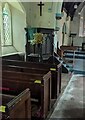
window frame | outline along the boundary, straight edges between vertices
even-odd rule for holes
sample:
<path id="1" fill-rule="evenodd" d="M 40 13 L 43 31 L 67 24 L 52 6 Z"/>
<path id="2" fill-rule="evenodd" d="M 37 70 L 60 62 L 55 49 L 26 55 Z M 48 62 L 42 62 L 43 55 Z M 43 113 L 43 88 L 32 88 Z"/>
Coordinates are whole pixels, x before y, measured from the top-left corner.
<path id="1" fill-rule="evenodd" d="M 13 41 L 12 28 L 12 14 L 10 9 L 11 9 L 10 5 L 7 3 L 5 3 L 2 8 L 2 30 L 3 28 L 2 33 L 3 31 L 2 35 L 3 35 L 1 43 L 2 47 L 14 46 L 13 45 Z M 8 9 L 9 13 L 10 13 L 9 18 L 10 16 L 9 20 L 10 18 L 10 24 L 9 22 L 10 26 L 9 30 L 10 34 L 10 38 L 11 44 L 8 44 L 8 46 L 5 42 L 4 33 L 4 26 L 3 15 L 3 11 L 6 5 L 9 7 L 5 9 Z M 2 43 L 2 41 L 3 41 L 3 42 Z"/>

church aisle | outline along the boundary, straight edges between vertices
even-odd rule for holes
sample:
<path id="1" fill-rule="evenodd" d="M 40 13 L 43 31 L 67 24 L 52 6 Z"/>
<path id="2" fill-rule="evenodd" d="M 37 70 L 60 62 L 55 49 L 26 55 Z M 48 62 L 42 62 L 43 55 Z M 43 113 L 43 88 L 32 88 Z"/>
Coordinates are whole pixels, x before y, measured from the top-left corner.
<path id="1" fill-rule="evenodd" d="M 47 117 L 47 119 L 48 120 L 49 117 L 50 119 L 50 117 L 57 105 L 66 87 L 69 81 L 71 76 L 67 73 L 62 73 L 61 76 L 61 93 L 58 97 L 53 107 Z"/>
<path id="2" fill-rule="evenodd" d="M 78 75 L 73 75 L 66 88 L 64 92 L 58 102 L 58 103 L 49 119 L 49 120 L 53 118 L 57 119 L 61 118 L 65 118 L 65 120 L 67 120 L 69 118 L 83 118 L 83 103 L 84 105 L 83 100 L 83 84 L 85 77 L 85 76 L 84 76 L 77 74 Z"/>

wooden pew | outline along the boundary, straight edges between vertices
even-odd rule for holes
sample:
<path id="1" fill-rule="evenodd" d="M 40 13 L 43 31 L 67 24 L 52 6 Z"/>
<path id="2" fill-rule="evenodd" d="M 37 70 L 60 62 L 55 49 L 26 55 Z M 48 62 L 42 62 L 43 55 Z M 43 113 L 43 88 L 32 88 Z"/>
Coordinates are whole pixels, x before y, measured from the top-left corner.
<path id="1" fill-rule="evenodd" d="M 0 94 L 0 98 L 2 98 L 2 103 L 0 103 L 0 114 L 2 114 L 2 120 L 15 119 L 13 118 L 19 119 L 17 118 L 27 119 L 31 120 L 31 100 L 30 95 L 30 91 L 27 87 L 27 89 L 23 91 L 23 92 L 16 96 L 4 94 Z"/>
<path id="2" fill-rule="evenodd" d="M 53 86 L 51 86 L 52 90 L 52 96 L 53 100 L 54 98 L 58 98 L 57 97 L 61 91 L 61 76 L 62 68 L 62 64 L 60 63 L 57 65 L 53 64 L 37 63 L 25 62 L 13 60 L 8 60 L 4 59 L 3 58 L 2 63 L 4 66 L 9 65 L 14 66 L 18 66 L 17 70 L 18 68 L 19 70 L 21 66 L 21 69 L 23 66 L 23 70 L 21 71 L 29 71 L 26 69 L 30 68 L 29 69 L 31 68 L 33 70 L 29 70 L 32 71 L 34 73 L 35 70 L 36 72 L 39 71 L 37 72 L 44 71 L 42 72 L 46 71 L 45 72 L 51 71 L 51 73 L 52 77 L 51 75 L 52 81 L 51 85 Z M 14 69 L 15 69 L 17 68 L 13 68 Z M 12 68 L 11 66 L 11 70 Z"/>
<path id="3" fill-rule="evenodd" d="M 49 72 L 45 75 L 44 76 L 40 74 L 36 75 L 38 74 L 34 74 L 19 72 L 11 71 L 3 70 L 2 73 L 2 84 L 3 88 L 7 88 L 8 89 L 8 93 L 12 93 L 14 94 L 18 93 L 17 94 L 24 90 L 24 89 L 29 88 L 31 92 L 31 97 L 32 99 L 36 99 L 38 102 L 38 111 L 40 108 L 40 116 L 38 116 L 42 118 L 46 118 L 46 117 L 50 108 L 51 96 L 51 88 L 50 84 L 51 78 L 51 73 Z M 4 93 L 6 92 L 7 94 L 7 90 L 5 91 L 4 89 Z"/>
<path id="4" fill-rule="evenodd" d="M 7 65 L 3 65 L 2 68 L 2 70 L 14 71 L 27 73 L 40 74 L 47 74 L 45 73 L 50 72 L 44 69 L 34 68 L 21 66 Z"/>
<path id="5" fill-rule="evenodd" d="M 69 50 L 74 51 L 78 49 L 78 46 L 69 46 L 63 45 L 65 46 L 60 46 L 61 54 L 62 59 L 64 55 L 64 51 L 65 51 Z"/>

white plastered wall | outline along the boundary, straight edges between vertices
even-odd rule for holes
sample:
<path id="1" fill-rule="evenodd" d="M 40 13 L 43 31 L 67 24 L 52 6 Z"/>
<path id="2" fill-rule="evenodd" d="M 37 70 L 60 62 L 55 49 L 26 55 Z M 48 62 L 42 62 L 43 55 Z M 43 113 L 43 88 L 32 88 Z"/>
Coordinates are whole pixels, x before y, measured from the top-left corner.
<path id="1" fill-rule="evenodd" d="M 30 9 L 29 7 L 30 11 L 29 13 L 30 15 L 30 26 L 33 27 L 49 28 L 54 28 L 55 14 L 55 3 L 53 2 L 54 3 L 50 2 L 45 2 L 43 7 L 42 10 L 42 16 L 40 16 L 40 9 L 38 5 L 40 3 L 36 2 L 32 2 L 31 4 L 30 2 Z M 29 23 L 29 19 L 28 17 L 28 21 Z"/>
<path id="2" fill-rule="evenodd" d="M 18 52 L 25 52 L 25 40 L 26 42 L 25 37 L 25 32 L 24 28 L 26 27 L 26 14 L 21 12 L 21 11 L 18 10 L 12 7 L 11 11 L 12 9 L 12 19 L 13 33 L 13 45 L 16 49 Z"/>
<path id="3" fill-rule="evenodd" d="M 84 14 L 85 11 L 83 11 L 83 14 L 79 15 L 80 14 L 76 14 L 76 16 L 74 16 L 74 18 L 72 22 L 71 23 L 71 33 L 76 33 L 76 35 L 73 39 L 73 45 L 76 46 L 82 46 L 83 41 L 85 44 L 85 37 L 81 37 L 79 36 L 80 22 L 81 17 L 84 17 Z M 71 43 L 71 40 L 70 41 Z"/>

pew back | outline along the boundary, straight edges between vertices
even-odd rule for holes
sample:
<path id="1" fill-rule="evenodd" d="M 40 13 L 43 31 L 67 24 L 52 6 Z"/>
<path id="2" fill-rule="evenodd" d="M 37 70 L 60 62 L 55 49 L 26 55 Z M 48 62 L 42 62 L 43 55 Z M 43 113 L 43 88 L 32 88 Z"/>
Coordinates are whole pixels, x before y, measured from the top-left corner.
<path id="1" fill-rule="evenodd" d="M 27 89 L 23 91 L 23 92 L 16 96 L 4 94 L 0 94 L 1 97 L 2 95 L 2 106 L 4 106 L 4 111 L 2 111 L 2 120 L 9 119 L 13 118 L 11 119 L 17 118 L 15 119 L 20 118 L 27 118 L 31 119 L 31 102 L 30 95 L 30 91 L 27 87 Z"/>
<path id="2" fill-rule="evenodd" d="M 58 65 L 54 64 L 36 63 L 26 62 L 22 61 L 10 60 L 3 59 L 2 63 L 3 63 L 4 66 L 10 65 L 9 66 L 9 68 L 7 68 L 5 67 L 7 69 L 11 68 L 9 69 L 14 70 L 15 69 L 20 70 L 24 72 L 29 72 L 29 71 L 33 73 L 34 74 L 36 70 L 36 74 L 38 72 L 39 74 L 43 73 L 41 74 L 46 73 L 48 73 L 46 72 L 51 71 L 52 75 L 51 73 L 52 83 L 51 82 L 52 87 L 51 85 L 52 91 L 52 98 L 57 98 L 57 97 L 61 91 L 61 75 L 62 69 L 62 65 L 60 62 Z M 13 67 L 14 66 L 16 67 Z"/>
<path id="3" fill-rule="evenodd" d="M 35 99 L 38 99 L 39 103 L 41 107 L 42 118 L 43 117 L 45 118 L 47 116 L 50 104 L 51 98 L 51 89 L 50 85 L 51 81 L 50 83 L 51 79 L 51 74 L 49 71 L 46 75 L 38 74 L 34 74 L 19 72 L 14 71 L 10 71 L 4 70 L 2 73 L 2 78 L 3 80 L 2 85 L 3 87 L 8 89 L 8 93 L 10 92 L 14 94 L 17 94 L 15 93 L 20 92 L 27 88 L 29 88 L 31 91 L 31 97 Z M 5 93 L 5 90 L 4 91 Z"/>

